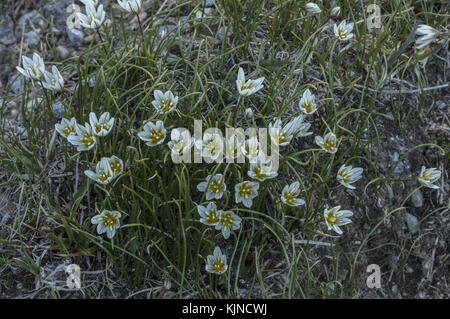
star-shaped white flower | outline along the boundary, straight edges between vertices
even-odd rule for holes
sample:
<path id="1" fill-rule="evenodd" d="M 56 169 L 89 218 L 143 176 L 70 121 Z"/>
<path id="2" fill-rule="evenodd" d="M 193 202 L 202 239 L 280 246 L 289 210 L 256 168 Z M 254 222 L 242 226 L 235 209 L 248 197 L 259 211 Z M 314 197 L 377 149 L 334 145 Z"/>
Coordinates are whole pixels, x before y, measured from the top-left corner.
<path id="1" fill-rule="evenodd" d="M 91 218 L 91 224 L 97 225 L 96 230 L 98 234 L 106 233 L 108 238 L 111 239 L 114 237 L 117 229 L 120 228 L 120 223 L 121 213 L 117 211 L 102 210 L 101 214 L 95 216 Z"/>
<path id="2" fill-rule="evenodd" d="M 265 86 L 261 83 L 263 83 L 265 79 L 264 77 L 261 77 L 255 80 L 248 79 L 246 82 L 244 70 L 241 68 L 239 68 L 238 73 L 237 81 L 236 82 L 239 94 L 243 96 L 248 96 L 253 94 L 260 90 Z"/>

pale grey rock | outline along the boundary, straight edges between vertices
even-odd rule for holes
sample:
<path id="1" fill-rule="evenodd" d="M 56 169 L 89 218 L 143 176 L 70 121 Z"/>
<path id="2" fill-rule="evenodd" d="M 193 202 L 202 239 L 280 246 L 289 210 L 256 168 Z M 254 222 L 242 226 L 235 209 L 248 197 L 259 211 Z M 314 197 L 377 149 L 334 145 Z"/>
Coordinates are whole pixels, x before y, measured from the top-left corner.
<path id="1" fill-rule="evenodd" d="M 9 79 L 8 84 L 10 88 L 10 91 L 15 94 L 20 94 L 23 92 L 25 81 L 24 77 L 18 72 L 15 72 Z"/>
<path id="2" fill-rule="evenodd" d="M 33 49 L 37 48 L 40 42 L 40 37 L 39 33 L 33 30 L 24 34 L 24 42 L 27 44 L 28 48 Z"/>
<path id="3" fill-rule="evenodd" d="M 415 234 L 419 231 L 419 223 L 417 217 L 411 214 L 406 212 L 404 215 L 404 219 L 408 228 L 409 232 L 414 235 Z"/>
<path id="4" fill-rule="evenodd" d="M 12 20 L 10 16 L 8 15 L 0 15 L 0 44 L 7 45 L 15 44 L 16 40 L 14 36 L 14 25 Z"/>
<path id="5" fill-rule="evenodd" d="M 84 36 L 84 32 L 75 28 L 67 28 L 67 35 L 71 45 L 75 48 L 77 48 L 81 46 L 83 42 Z"/>
<path id="6" fill-rule="evenodd" d="M 70 55 L 70 54 L 69 50 L 65 47 L 61 45 L 59 45 L 56 49 L 57 54 L 60 59 L 63 60 L 67 59 Z"/>
<path id="7" fill-rule="evenodd" d="M 420 189 L 417 189 L 411 196 L 411 201 L 414 207 L 419 208 L 423 206 L 423 199 L 424 201 L 423 195 Z"/>

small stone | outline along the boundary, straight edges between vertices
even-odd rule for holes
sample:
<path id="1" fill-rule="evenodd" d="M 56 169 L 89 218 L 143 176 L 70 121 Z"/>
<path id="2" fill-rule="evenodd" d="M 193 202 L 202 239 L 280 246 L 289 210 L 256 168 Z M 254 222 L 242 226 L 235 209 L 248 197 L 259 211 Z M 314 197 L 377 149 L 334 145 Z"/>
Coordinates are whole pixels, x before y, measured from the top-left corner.
<path id="1" fill-rule="evenodd" d="M 55 27 L 53 27 L 52 26 L 51 31 L 54 35 L 61 35 L 62 33 L 63 32 L 59 29 Z"/>
<path id="2" fill-rule="evenodd" d="M 30 113 L 31 112 L 38 110 L 43 100 L 42 98 L 35 98 L 30 100 L 29 100 L 27 104 L 27 109 Z"/>
<path id="3" fill-rule="evenodd" d="M 392 161 L 394 166 L 395 164 L 395 168 L 393 172 L 393 173 L 397 175 L 401 175 L 405 174 L 408 169 L 408 165 L 405 160 L 398 162 L 400 157 L 399 153 L 398 152 L 394 152 L 392 156 Z"/>
<path id="4" fill-rule="evenodd" d="M 40 20 L 44 20 L 40 14 L 35 10 L 32 11 L 28 12 L 27 12 L 22 15 L 21 16 L 18 20 L 16 24 L 16 33 L 19 33 L 26 28 L 31 28 L 31 26 L 34 26 L 39 25 Z"/>
<path id="5" fill-rule="evenodd" d="M 75 10 L 69 6 L 74 4 L 75 0 L 48 0 L 50 1 L 45 1 L 45 5 L 42 10 L 44 16 L 48 19 L 52 19 L 57 28 L 62 28 L 67 26 L 67 18 L 75 13 Z"/>
<path id="6" fill-rule="evenodd" d="M 24 41 L 30 49 L 34 49 L 38 46 L 40 42 L 40 38 L 39 34 L 36 31 L 32 30 L 34 31 L 30 31 L 24 34 Z"/>
<path id="7" fill-rule="evenodd" d="M 423 206 L 423 195 L 420 189 L 417 189 L 411 196 L 411 200 L 413 205 L 418 208 Z"/>
<path id="8" fill-rule="evenodd" d="M 56 49 L 58 56 L 61 60 L 64 60 L 68 58 L 70 54 L 69 50 L 65 47 L 61 45 L 59 45 Z"/>
<path id="9" fill-rule="evenodd" d="M 225 37 L 226 34 L 230 35 L 231 31 L 231 29 L 225 26 L 222 26 L 217 30 L 216 37 L 218 39 L 221 41 L 223 41 Z"/>
<path id="10" fill-rule="evenodd" d="M 17 41 L 16 40 L 14 36 L 14 24 L 10 16 L 6 15 L 0 15 L 0 44 L 9 45 L 13 44 Z"/>
<path id="11" fill-rule="evenodd" d="M 215 2 L 215 0 L 205 0 L 204 2 L 204 6 L 206 7 L 210 7 L 214 6 Z"/>
<path id="12" fill-rule="evenodd" d="M 163 38 L 170 34 L 170 35 L 174 35 L 173 31 L 177 28 L 176 27 L 175 25 L 163 25 L 158 28 L 158 35 L 162 38 Z"/>
<path id="13" fill-rule="evenodd" d="M 409 232 L 414 235 L 415 234 L 419 231 L 419 223 L 417 217 L 409 213 L 405 213 L 404 216 L 405 221 L 407 225 Z"/>
<path id="14" fill-rule="evenodd" d="M 88 44 L 93 42 L 96 38 L 96 34 L 92 34 L 87 36 L 84 38 L 84 43 Z"/>
<path id="15" fill-rule="evenodd" d="M 252 109 L 251 108 L 247 108 L 246 110 L 245 108 L 245 116 L 248 118 L 252 118 L 254 115 L 254 113 Z"/>
<path id="16" fill-rule="evenodd" d="M 0 43 L 0 84 L 2 80 L 3 81 L 6 81 L 8 77 L 13 70 L 17 64 L 17 53 L 12 46 L 4 46 Z"/>
<path id="17" fill-rule="evenodd" d="M 436 102 L 436 106 L 437 106 L 439 110 L 445 110 L 447 107 L 448 106 L 444 101 L 440 100 Z"/>
<path id="18" fill-rule="evenodd" d="M 64 105 L 60 102 L 58 101 L 52 105 L 52 111 L 56 119 L 60 120 L 63 117 L 62 114 L 64 110 Z"/>
<path id="19" fill-rule="evenodd" d="M 84 35 L 83 31 L 73 28 L 67 28 L 67 34 L 70 42 L 73 47 L 77 48 L 81 46 L 83 42 L 84 36 Z"/>
<path id="20" fill-rule="evenodd" d="M 8 84 L 10 87 L 11 92 L 15 94 L 19 94 L 23 92 L 23 91 L 25 80 L 24 78 L 20 73 L 16 72 L 9 78 Z"/>

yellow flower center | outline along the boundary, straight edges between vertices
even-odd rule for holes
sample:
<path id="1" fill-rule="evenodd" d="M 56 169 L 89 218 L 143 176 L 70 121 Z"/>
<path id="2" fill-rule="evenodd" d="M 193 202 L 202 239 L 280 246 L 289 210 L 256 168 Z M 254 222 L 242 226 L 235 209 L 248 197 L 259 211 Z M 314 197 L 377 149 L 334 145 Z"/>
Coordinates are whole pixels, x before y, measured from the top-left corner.
<path id="1" fill-rule="evenodd" d="M 332 225 L 336 224 L 337 218 L 335 214 L 336 213 L 330 212 L 327 215 L 326 220 L 328 224 Z"/>
<path id="2" fill-rule="evenodd" d="M 81 140 L 81 143 L 85 146 L 87 147 L 93 145 L 94 143 L 94 138 L 92 134 L 90 133 L 86 133 L 88 134 L 85 134 Z"/>
<path id="3" fill-rule="evenodd" d="M 348 182 L 351 176 L 350 172 L 346 171 L 343 171 L 339 173 L 339 174 L 341 178 L 344 182 Z"/>
<path id="4" fill-rule="evenodd" d="M 345 29 L 342 29 L 338 30 L 338 35 L 340 39 L 346 39 L 348 35 L 348 31 Z"/>
<path id="5" fill-rule="evenodd" d="M 431 175 L 431 171 L 429 171 L 425 170 L 421 175 L 419 178 L 427 181 L 432 181 L 433 179 Z"/>
<path id="6" fill-rule="evenodd" d="M 266 174 L 264 169 L 260 166 L 256 166 L 253 171 L 254 174 L 257 179 L 262 179 L 267 177 L 269 175 L 267 174 Z"/>
<path id="7" fill-rule="evenodd" d="M 233 222 L 233 218 L 232 214 L 228 213 L 223 213 L 221 217 L 221 222 L 225 227 L 229 227 L 231 226 Z"/>
<path id="8" fill-rule="evenodd" d="M 285 133 L 281 131 L 282 132 L 278 132 L 278 136 L 277 134 L 276 139 L 278 143 L 279 144 L 283 143 L 287 141 L 286 136 L 286 134 Z"/>
<path id="9" fill-rule="evenodd" d="M 246 183 L 239 186 L 239 192 L 240 196 L 246 198 L 250 196 L 252 192 L 252 187 L 251 185 Z"/>
<path id="10" fill-rule="evenodd" d="M 245 90 L 253 88 L 252 87 L 252 82 L 253 81 L 249 80 L 247 82 L 241 85 L 241 90 Z"/>
<path id="11" fill-rule="evenodd" d="M 40 76 L 41 73 L 39 68 L 36 64 L 35 66 L 33 66 L 31 70 L 34 76 L 36 77 Z"/>
<path id="12" fill-rule="evenodd" d="M 153 144 L 155 144 L 159 142 L 159 141 L 163 139 L 164 135 L 162 130 L 158 129 L 151 131 L 148 137 Z"/>
<path id="13" fill-rule="evenodd" d="M 325 140 L 322 144 L 325 149 L 329 151 L 333 151 L 333 150 L 335 146 L 335 141 L 331 139 L 326 139 L 328 140 Z"/>
<path id="14" fill-rule="evenodd" d="M 164 112 L 169 112 L 170 110 L 174 105 L 170 100 L 161 100 L 160 104 L 159 106 L 161 111 Z"/>
<path id="15" fill-rule="evenodd" d="M 187 143 L 183 140 L 181 140 L 175 143 L 173 148 L 174 152 L 175 152 L 181 155 L 183 153 L 184 149 L 187 145 Z"/>
<path id="16" fill-rule="evenodd" d="M 110 162 L 110 166 L 112 171 L 117 174 L 118 173 L 122 172 L 122 168 L 123 169 L 121 164 L 120 161 L 116 161 L 118 160 Z"/>
<path id="17" fill-rule="evenodd" d="M 114 227 L 117 223 L 117 219 L 115 215 L 111 213 L 107 213 L 101 217 L 101 221 L 106 227 L 110 228 Z"/>
<path id="18" fill-rule="evenodd" d="M 104 182 L 109 178 L 111 177 L 110 173 L 108 171 L 104 171 L 102 172 L 98 175 L 98 179 L 103 182 Z"/>
<path id="19" fill-rule="evenodd" d="M 76 132 L 75 131 L 74 127 L 72 126 L 66 126 L 63 130 L 64 136 L 67 137 L 72 133 Z"/>
<path id="20" fill-rule="evenodd" d="M 215 223 L 219 222 L 219 218 L 218 218 L 216 210 L 211 210 L 208 214 L 206 220 L 207 223 L 210 224 L 217 224 Z"/>
<path id="21" fill-rule="evenodd" d="M 110 127 L 106 124 L 96 124 L 95 127 L 96 132 L 98 133 L 102 130 L 106 130 L 106 132 L 109 128 Z"/>
<path id="22" fill-rule="evenodd" d="M 302 106 L 304 110 L 308 113 L 311 113 L 313 110 L 313 104 L 310 102 L 304 102 Z"/>
<path id="23" fill-rule="evenodd" d="M 214 156 L 215 155 L 220 151 L 220 147 L 217 141 L 213 139 L 206 143 L 205 148 L 210 154 Z"/>
<path id="24" fill-rule="evenodd" d="M 295 196 L 290 192 L 286 192 L 284 195 L 284 196 L 286 203 L 290 204 L 294 204 L 295 200 Z"/>
<path id="25" fill-rule="evenodd" d="M 211 267 L 211 270 L 214 272 L 219 273 L 224 271 L 225 270 L 225 266 L 224 262 L 220 259 L 216 259 L 213 263 Z"/>
<path id="26" fill-rule="evenodd" d="M 208 187 L 210 191 L 217 194 L 218 193 L 220 193 L 223 189 L 222 183 L 220 181 L 216 180 L 211 180 L 209 184 L 209 187 Z"/>

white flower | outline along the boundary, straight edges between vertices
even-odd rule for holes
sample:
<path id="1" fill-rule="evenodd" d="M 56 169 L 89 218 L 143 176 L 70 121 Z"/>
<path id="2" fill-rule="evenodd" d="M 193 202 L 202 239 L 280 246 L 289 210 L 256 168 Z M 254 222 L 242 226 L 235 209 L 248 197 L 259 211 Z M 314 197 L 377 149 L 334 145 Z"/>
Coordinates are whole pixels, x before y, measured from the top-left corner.
<path id="1" fill-rule="evenodd" d="M 95 145 L 97 141 L 97 137 L 95 136 L 93 131 L 91 127 L 87 122 L 84 127 L 83 125 L 78 124 L 75 126 L 76 134 L 70 134 L 67 139 L 73 145 L 77 146 L 77 151 L 86 151 L 92 149 Z"/>
<path id="2" fill-rule="evenodd" d="M 91 218 L 91 223 L 98 226 L 96 228 L 98 234 L 102 234 L 106 232 L 108 238 L 110 239 L 114 237 L 116 230 L 120 227 L 120 223 L 121 213 L 117 211 L 102 210 L 102 213 Z"/>
<path id="3" fill-rule="evenodd" d="M 222 198 L 223 195 L 226 190 L 226 185 L 224 181 L 224 178 L 222 174 L 217 174 L 215 175 L 208 175 L 206 179 L 202 182 L 197 185 L 197 190 L 201 192 L 206 192 L 206 200 L 218 199 Z"/>
<path id="4" fill-rule="evenodd" d="M 123 172 L 124 168 L 124 166 L 123 161 L 119 158 L 117 156 L 113 155 L 113 156 L 106 159 L 108 160 L 112 173 L 113 173 L 113 177 L 115 177 L 119 175 Z"/>
<path id="5" fill-rule="evenodd" d="M 334 17 L 338 17 L 340 15 L 341 9 L 338 5 L 337 7 L 333 7 L 330 13 L 331 16 Z"/>
<path id="6" fill-rule="evenodd" d="M 420 174 L 418 177 L 418 181 L 423 185 L 429 188 L 435 189 L 439 189 L 439 186 L 433 184 L 441 177 L 441 171 L 435 168 L 428 168 L 428 169 L 424 166 L 422 166 L 421 169 Z"/>
<path id="7" fill-rule="evenodd" d="M 282 191 L 281 198 L 282 202 L 287 205 L 294 207 L 306 204 L 304 200 L 298 197 L 300 193 L 300 186 L 299 182 L 295 182 L 293 183 L 285 186 Z"/>
<path id="8" fill-rule="evenodd" d="M 252 109 L 250 108 L 246 108 L 244 112 L 244 113 L 247 118 L 251 118 L 254 117 L 254 113 Z"/>
<path id="9" fill-rule="evenodd" d="M 341 206 L 337 206 L 330 209 L 325 209 L 324 212 L 324 217 L 327 227 L 328 225 L 328 230 L 332 230 L 333 229 L 336 233 L 341 234 L 343 233 L 339 226 L 342 226 L 351 223 L 351 221 L 348 217 L 352 216 L 353 214 L 351 211 L 347 210 L 340 210 Z"/>
<path id="10" fill-rule="evenodd" d="M 137 14 L 141 11 L 142 7 L 142 1 L 140 0 L 117 0 L 118 4 L 125 10 L 129 12 Z"/>
<path id="11" fill-rule="evenodd" d="M 195 18 L 199 20 L 200 19 L 206 18 L 210 17 L 214 15 L 215 11 L 213 8 L 203 7 L 202 7 L 194 10 L 195 16 Z"/>
<path id="12" fill-rule="evenodd" d="M 220 219 L 220 211 L 217 210 L 217 206 L 214 202 L 210 202 L 206 207 L 198 204 L 197 209 L 200 216 L 200 222 L 206 225 L 211 226 L 215 226 L 219 223 Z"/>
<path id="13" fill-rule="evenodd" d="M 16 68 L 21 74 L 28 78 L 39 81 L 43 79 L 45 71 L 45 67 L 43 59 L 36 53 L 34 53 L 32 59 L 29 58 L 25 56 L 22 57 L 22 64 L 23 68 L 18 66 Z"/>
<path id="14" fill-rule="evenodd" d="M 228 239 L 232 230 L 236 230 L 240 228 L 241 218 L 237 215 L 235 214 L 231 211 L 219 211 L 219 221 L 215 226 L 216 230 L 221 230 L 222 234 L 225 239 Z"/>
<path id="15" fill-rule="evenodd" d="M 337 176 L 337 180 L 344 186 L 350 189 L 354 189 L 356 188 L 350 184 L 352 184 L 362 178 L 363 169 L 358 167 L 354 168 L 352 166 L 348 166 L 344 165 L 342 165 L 338 171 Z"/>
<path id="16" fill-rule="evenodd" d="M 216 159 L 223 154 L 223 144 L 224 144 L 222 136 L 218 134 L 214 133 L 205 133 L 203 139 L 195 141 L 196 148 L 200 150 L 202 154 L 202 156 L 208 158 L 212 160 L 216 160 Z"/>
<path id="17" fill-rule="evenodd" d="M 111 131 L 114 124 L 115 119 L 111 117 L 109 112 L 106 112 L 101 115 L 99 119 L 97 117 L 95 113 L 91 112 L 89 115 L 90 124 L 93 130 L 95 135 L 103 137 L 104 136 L 108 135 Z"/>
<path id="18" fill-rule="evenodd" d="M 250 168 L 248 172 L 248 176 L 261 182 L 268 179 L 272 179 L 278 176 L 277 172 L 273 170 L 273 165 L 271 161 L 263 158 L 264 157 L 258 157 L 255 163 L 250 163 Z"/>
<path id="19" fill-rule="evenodd" d="M 429 45 L 437 40 L 440 34 L 440 32 L 433 28 L 429 26 L 425 25 L 419 25 L 415 33 L 418 37 L 416 41 L 416 45 L 417 49 L 421 49 Z"/>
<path id="20" fill-rule="evenodd" d="M 215 247 L 213 254 L 214 255 L 208 255 L 207 258 L 207 263 L 205 268 L 207 272 L 215 274 L 222 274 L 226 272 L 228 268 L 227 261 L 227 256 L 223 255 L 219 247 Z"/>
<path id="21" fill-rule="evenodd" d="M 173 129 L 171 132 L 171 141 L 168 142 L 168 146 L 175 155 L 177 155 L 181 156 L 189 152 L 192 147 L 193 142 L 193 138 L 191 138 L 189 131 L 185 130 Z"/>
<path id="22" fill-rule="evenodd" d="M 77 13 L 80 23 L 83 27 L 90 29 L 96 29 L 102 26 L 102 25 L 105 21 L 105 12 L 103 9 L 103 5 L 98 6 L 97 10 L 93 1 L 87 1 L 85 2 L 86 6 L 86 14 L 81 13 Z"/>
<path id="23" fill-rule="evenodd" d="M 321 9 L 320 8 L 317 4 L 311 2 L 306 4 L 305 9 L 306 9 L 308 13 L 315 14 L 321 13 Z"/>
<path id="24" fill-rule="evenodd" d="M 236 82 L 239 94 L 243 96 L 248 96 L 253 94 L 260 90 L 264 87 L 262 83 L 266 79 L 263 77 L 261 77 L 255 80 L 250 79 L 246 81 L 245 78 L 245 74 L 243 69 L 239 67 L 237 80 Z"/>
<path id="25" fill-rule="evenodd" d="M 269 124 L 269 134 L 273 143 L 279 146 L 285 146 L 290 143 L 294 136 L 307 136 L 313 134 L 308 131 L 311 125 L 310 123 L 303 122 L 303 116 L 297 116 L 283 127 L 281 119 L 276 119 L 275 122 Z"/>
<path id="26" fill-rule="evenodd" d="M 73 116 L 70 120 L 70 121 L 64 118 L 62 119 L 60 123 L 55 124 L 55 128 L 58 133 L 63 137 L 68 138 L 69 135 L 75 134 L 76 130 L 77 123 L 75 118 Z"/>
<path id="27" fill-rule="evenodd" d="M 323 137 L 319 136 L 316 136 L 315 139 L 316 144 L 322 148 L 324 150 L 329 153 L 336 153 L 338 148 L 337 147 L 337 140 L 336 135 L 330 132 Z"/>
<path id="28" fill-rule="evenodd" d="M 254 198 L 257 197 L 259 188 L 259 184 L 260 183 L 256 182 L 245 181 L 235 185 L 235 202 L 237 203 L 242 202 L 243 205 L 248 208 L 251 208 L 253 201 Z"/>
<path id="29" fill-rule="evenodd" d="M 317 109 L 317 105 L 315 102 L 315 97 L 308 88 L 303 94 L 299 104 L 300 110 L 304 113 L 308 115 L 315 113 Z"/>
<path id="30" fill-rule="evenodd" d="M 146 145 L 151 146 L 155 146 L 160 144 L 164 142 L 166 135 L 166 128 L 165 130 L 163 121 L 157 121 L 156 123 L 148 122 L 144 125 L 143 130 L 137 134 L 140 139 L 146 142 Z"/>
<path id="31" fill-rule="evenodd" d="M 114 174 L 111 168 L 109 161 L 109 159 L 104 157 L 97 164 L 95 170 L 95 172 L 91 170 L 87 170 L 84 172 L 86 176 L 95 181 L 101 184 L 105 185 L 111 182 L 114 178 Z"/>
<path id="32" fill-rule="evenodd" d="M 80 2 L 81 2 L 86 6 L 92 6 L 96 7 L 99 3 L 100 0 L 80 0 Z"/>
<path id="33" fill-rule="evenodd" d="M 254 136 L 249 139 L 246 140 L 241 147 L 241 152 L 251 161 L 249 162 L 254 162 L 258 159 L 257 158 L 264 155 L 263 152 L 262 146 L 258 140 L 258 138 Z"/>
<path id="34" fill-rule="evenodd" d="M 52 72 L 45 71 L 44 75 L 44 79 L 43 86 L 47 89 L 53 91 L 59 91 L 63 90 L 64 86 L 64 80 L 56 66 L 52 66 Z"/>
<path id="35" fill-rule="evenodd" d="M 348 23 L 348 25 L 344 19 L 339 25 L 335 24 L 334 27 L 334 31 L 335 35 L 339 40 L 343 41 L 351 39 L 354 35 L 352 32 L 354 27 L 354 23 Z"/>
<path id="36" fill-rule="evenodd" d="M 155 100 L 151 102 L 155 109 L 158 113 L 164 114 L 168 113 L 172 111 L 176 108 L 178 101 L 178 96 L 174 96 L 174 94 L 170 91 L 166 91 L 164 94 L 163 92 L 159 90 L 155 90 L 154 93 Z"/>

